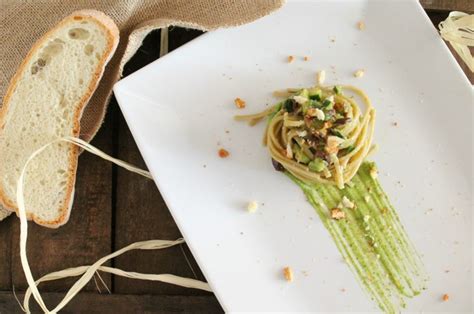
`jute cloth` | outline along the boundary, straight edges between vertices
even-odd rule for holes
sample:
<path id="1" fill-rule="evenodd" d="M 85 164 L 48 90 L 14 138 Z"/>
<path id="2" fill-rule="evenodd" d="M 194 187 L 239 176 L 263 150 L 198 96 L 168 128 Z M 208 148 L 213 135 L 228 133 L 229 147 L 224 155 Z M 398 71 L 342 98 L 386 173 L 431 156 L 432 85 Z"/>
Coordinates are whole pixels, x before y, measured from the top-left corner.
<path id="1" fill-rule="evenodd" d="M 0 0 L 0 32 L 2 39 L 0 46 L 0 95 L 2 100 L 10 80 L 19 65 L 35 41 L 67 15 L 76 10 L 87 9 L 94 9 L 102 11 L 111 17 L 115 22 L 120 30 L 120 40 L 116 53 L 107 66 L 103 77 L 96 91 L 84 111 L 81 121 L 81 138 L 87 141 L 91 140 L 99 129 L 104 117 L 112 89 L 113 84 L 119 79 L 124 65 L 137 51 L 145 37 L 150 31 L 172 25 L 203 30 L 211 30 L 221 27 L 228 27 L 244 24 L 266 15 L 282 6 L 284 0 L 95 0 L 60 0 L 34 0 L 29 1 L 13 0 Z M 0 221 L 2 217 L 2 211 L 0 207 Z"/>

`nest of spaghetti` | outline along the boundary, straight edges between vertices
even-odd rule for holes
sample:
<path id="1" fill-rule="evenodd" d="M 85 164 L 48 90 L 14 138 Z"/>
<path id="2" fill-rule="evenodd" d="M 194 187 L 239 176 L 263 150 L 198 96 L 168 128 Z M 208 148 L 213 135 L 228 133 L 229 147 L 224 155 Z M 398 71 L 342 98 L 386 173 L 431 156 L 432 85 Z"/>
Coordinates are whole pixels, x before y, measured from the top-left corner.
<path id="1" fill-rule="evenodd" d="M 252 126 L 267 116 L 268 121 L 264 137 L 264 144 L 268 147 L 275 169 L 281 171 L 286 170 L 298 178 L 306 182 L 313 183 L 333 184 L 342 189 L 352 178 L 357 172 L 362 163 L 374 148 L 372 143 L 375 119 L 375 110 L 372 106 L 370 100 L 362 90 L 351 86 L 320 86 L 312 88 L 289 89 L 283 93 L 285 99 L 274 106 L 258 114 L 237 116 L 236 120 L 247 120 Z M 358 102 L 362 102 L 365 108 L 363 112 Z"/>

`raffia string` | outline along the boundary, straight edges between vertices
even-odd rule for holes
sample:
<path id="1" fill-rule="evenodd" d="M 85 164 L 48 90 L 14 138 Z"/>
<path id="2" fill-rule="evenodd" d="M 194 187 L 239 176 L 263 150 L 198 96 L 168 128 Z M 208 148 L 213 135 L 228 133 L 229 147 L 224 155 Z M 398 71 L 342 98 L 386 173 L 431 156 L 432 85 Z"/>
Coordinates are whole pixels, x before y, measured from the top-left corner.
<path id="1" fill-rule="evenodd" d="M 185 287 L 199 289 L 207 291 L 212 291 L 207 283 L 194 279 L 181 277 L 169 274 L 146 274 L 124 271 L 120 269 L 105 266 L 101 266 L 109 260 L 131 250 L 149 250 L 162 249 L 184 243 L 184 239 L 170 240 L 152 240 L 133 243 L 115 252 L 103 257 L 93 264 L 88 266 L 82 266 L 59 271 L 48 274 L 35 281 L 30 268 L 26 252 L 28 229 L 26 214 L 25 201 L 23 193 L 23 184 L 25 174 L 28 166 L 31 161 L 49 146 L 59 142 L 67 142 L 78 146 L 89 152 L 130 171 L 151 179 L 153 178 L 149 172 L 113 157 L 96 148 L 85 141 L 74 137 L 59 138 L 44 145 L 31 154 L 24 165 L 17 183 L 17 191 L 16 195 L 20 222 L 20 255 L 22 267 L 29 286 L 24 298 L 24 311 L 30 314 L 29 301 L 31 294 L 45 313 L 57 313 L 67 305 L 74 297 L 90 280 L 98 270 L 125 277 L 136 279 L 158 281 L 169 283 Z M 81 276 L 69 290 L 60 303 L 51 311 L 47 308 L 42 298 L 37 286 L 40 282 L 56 280 L 75 276 Z"/>
<path id="2" fill-rule="evenodd" d="M 474 15 L 469 15 L 465 13 L 457 11 L 452 11 L 449 15 L 447 19 L 439 24 L 440 33 L 442 38 L 450 43 L 453 48 L 467 65 L 470 71 L 474 73 L 474 59 L 469 48 L 470 47 L 474 47 Z"/>

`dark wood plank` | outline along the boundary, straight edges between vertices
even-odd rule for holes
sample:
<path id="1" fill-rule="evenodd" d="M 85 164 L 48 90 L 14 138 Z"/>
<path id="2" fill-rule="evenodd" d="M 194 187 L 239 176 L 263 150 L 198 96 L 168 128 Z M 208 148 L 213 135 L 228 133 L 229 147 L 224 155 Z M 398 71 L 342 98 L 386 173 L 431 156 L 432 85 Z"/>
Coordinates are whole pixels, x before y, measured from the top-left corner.
<path id="1" fill-rule="evenodd" d="M 130 313 L 174 313 L 178 312 L 185 313 L 221 313 L 223 312 L 216 300 L 211 296 L 179 296 L 133 295 L 129 295 L 86 293 L 80 293 L 67 305 L 61 313 L 99 313 L 103 314 Z M 16 301 L 11 293 L 2 292 L 0 295 L 0 314 L 4 314 L 23 313 Z M 50 293 L 42 294 L 46 304 L 52 309 L 52 305 L 56 305 L 63 297 L 63 293 Z M 39 313 L 40 309 L 33 299 L 30 304 L 33 313 Z M 19 294 L 18 297 L 23 301 L 23 294 Z"/>
<path id="2" fill-rule="evenodd" d="M 38 226 L 33 223 L 29 223 L 28 255 L 33 274 L 38 278 L 50 272 L 70 267 L 90 264 L 111 251 L 111 187 L 112 167 L 110 163 L 88 153 L 84 152 L 79 158 L 79 162 L 76 183 L 76 191 L 70 220 L 67 224 L 57 229 L 50 229 Z M 19 255 L 19 220 L 10 218 L 6 223 L 11 225 L 11 232 L 12 262 L 11 267 L 13 283 L 17 289 L 23 289 L 27 286 L 21 266 Z M 111 140 L 112 133 L 111 118 L 108 117 L 104 125 L 91 144 L 110 153 L 112 149 Z M 76 278 L 42 284 L 42 291 L 63 291 L 69 288 Z M 88 285 L 88 290 L 96 290 L 93 282 Z M 102 278 L 110 285 L 110 277 L 106 276 Z"/>
<path id="3" fill-rule="evenodd" d="M 16 219 L 16 215 L 11 215 L 4 220 L 5 221 L 0 222 L 0 283 L 0 290 L 11 290 L 12 287 L 11 282 L 11 254 L 12 256 L 11 247 L 11 239 L 12 231 L 11 233 L 12 223 L 9 221 Z"/>
<path id="4" fill-rule="evenodd" d="M 470 0 L 420 0 L 420 4 L 421 3 L 425 10 L 431 10 L 452 11 L 456 10 L 458 11 L 462 11 L 467 13 L 474 12 L 474 1 Z"/>
<path id="5" fill-rule="evenodd" d="M 181 235 L 154 182 L 117 168 L 116 191 L 115 244 L 116 249 L 136 241 L 151 239 L 176 239 Z M 115 266 L 124 269 L 152 273 L 171 273 L 203 280 L 204 278 L 186 246 L 184 244 L 183 248 L 175 247 L 160 251 L 140 252 L 127 254 L 116 259 Z M 129 279 L 114 277 L 114 291 L 120 293 L 187 294 L 192 295 L 209 293 L 201 291 L 183 288 L 167 284 L 152 282 L 136 282 L 131 285 Z M 118 122 L 119 130 L 118 157 L 141 167 L 146 167 L 124 120 L 120 115 Z M 146 38 L 143 46 L 126 67 L 127 74 L 157 59 L 159 55 L 160 31 L 155 31 Z M 169 48 L 173 49 L 199 35 L 200 32 L 175 28 L 169 31 L 170 37 Z M 187 263 L 186 258 L 188 258 L 191 266 Z M 184 249 L 186 256 L 182 253 Z"/>

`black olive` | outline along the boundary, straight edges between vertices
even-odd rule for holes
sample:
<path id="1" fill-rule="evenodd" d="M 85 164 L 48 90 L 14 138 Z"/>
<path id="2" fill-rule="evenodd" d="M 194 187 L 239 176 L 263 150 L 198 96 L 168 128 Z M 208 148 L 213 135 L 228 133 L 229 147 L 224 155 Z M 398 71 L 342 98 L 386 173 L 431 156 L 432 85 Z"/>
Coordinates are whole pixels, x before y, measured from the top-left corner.
<path id="1" fill-rule="evenodd" d="M 333 124 L 333 126 L 343 125 L 350 122 L 352 120 L 348 117 L 344 117 L 346 118 L 340 118 L 336 120 Z"/>
<path id="2" fill-rule="evenodd" d="M 275 170 L 278 171 L 284 171 L 284 169 L 283 165 L 274 159 L 272 157 L 272 164 Z"/>

